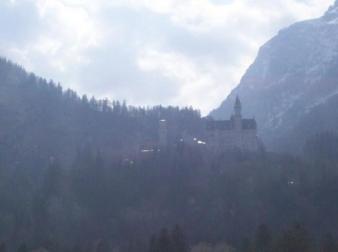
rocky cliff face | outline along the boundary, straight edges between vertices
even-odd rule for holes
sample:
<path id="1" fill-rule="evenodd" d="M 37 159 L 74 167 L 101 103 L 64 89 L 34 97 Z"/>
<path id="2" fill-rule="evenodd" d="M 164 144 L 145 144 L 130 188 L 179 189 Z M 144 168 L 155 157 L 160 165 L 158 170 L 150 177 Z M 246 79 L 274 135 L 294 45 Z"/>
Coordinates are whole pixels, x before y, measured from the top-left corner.
<path id="1" fill-rule="evenodd" d="M 235 97 L 239 95 L 244 105 L 244 113 L 248 116 L 254 116 L 258 122 L 261 136 L 269 147 L 274 147 L 290 136 L 299 138 L 298 145 L 310 134 L 324 130 L 338 129 L 338 108 L 333 108 L 328 104 L 335 104 L 334 100 L 338 98 L 338 0 L 321 18 L 297 23 L 279 32 L 279 34 L 262 46 L 255 61 L 249 68 L 239 84 L 226 99 L 219 108 L 210 114 L 217 118 L 229 117 Z M 327 115 L 320 121 L 315 120 L 318 115 Z M 306 121 L 312 124 L 304 126 L 308 127 L 296 134 L 303 127 Z M 331 119 L 335 116 L 336 121 Z"/>

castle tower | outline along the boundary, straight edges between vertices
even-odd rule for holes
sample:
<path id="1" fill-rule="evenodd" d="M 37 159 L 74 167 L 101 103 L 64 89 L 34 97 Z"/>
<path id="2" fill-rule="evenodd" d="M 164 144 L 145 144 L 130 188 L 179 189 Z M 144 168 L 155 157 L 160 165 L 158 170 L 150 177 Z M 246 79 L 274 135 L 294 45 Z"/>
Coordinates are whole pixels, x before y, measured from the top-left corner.
<path id="1" fill-rule="evenodd" d="M 233 108 L 234 110 L 231 116 L 230 120 L 208 120 L 206 124 L 207 134 L 207 139 L 208 147 L 217 152 L 221 151 L 236 150 L 255 152 L 259 151 L 261 145 L 258 138 L 257 133 L 257 124 L 255 119 L 243 118 L 242 115 L 242 105 L 239 97 L 236 97 Z"/>
<path id="2" fill-rule="evenodd" d="M 242 128 L 242 113 L 241 115 L 242 109 L 242 105 L 240 100 L 238 96 L 237 95 L 236 100 L 234 106 L 234 113 L 233 117 L 234 123 L 234 128 L 237 130 L 241 130 Z"/>
<path id="3" fill-rule="evenodd" d="M 237 95 L 234 107 L 234 115 L 237 116 L 241 117 L 241 115 L 242 107 L 241 102 L 238 96 Z"/>
<path id="4" fill-rule="evenodd" d="M 159 146 L 164 147 L 166 147 L 168 143 L 168 134 L 167 121 L 163 119 L 159 121 Z"/>

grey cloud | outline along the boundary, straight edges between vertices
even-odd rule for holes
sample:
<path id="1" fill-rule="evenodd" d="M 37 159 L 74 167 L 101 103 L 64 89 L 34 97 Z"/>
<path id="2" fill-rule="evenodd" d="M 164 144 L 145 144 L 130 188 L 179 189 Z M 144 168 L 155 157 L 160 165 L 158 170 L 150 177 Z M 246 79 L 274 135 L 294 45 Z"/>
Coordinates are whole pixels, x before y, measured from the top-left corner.
<path id="1" fill-rule="evenodd" d="M 160 31 L 170 26 L 169 22 L 162 17 L 153 13 L 141 12 L 125 8 L 114 8 L 112 9 L 106 9 L 100 16 L 101 22 L 108 25 L 104 28 L 107 41 L 103 46 L 89 51 L 85 56 L 91 60 L 89 64 L 79 69 L 78 78 L 82 90 L 104 97 L 108 97 L 116 99 L 124 99 L 135 104 L 153 105 L 162 103 L 167 104 L 176 96 L 179 88 L 179 84 L 165 78 L 160 73 L 146 72 L 141 71 L 137 65 L 137 58 L 141 50 L 146 46 L 160 40 L 159 34 L 165 34 L 165 31 Z M 117 38 L 115 31 L 119 30 Z"/>
<path id="2" fill-rule="evenodd" d="M 116 99 L 126 100 L 134 104 L 152 105 L 159 104 L 187 105 L 184 101 L 192 101 L 196 104 L 207 95 L 214 95 L 207 107 L 201 107 L 206 112 L 222 100 L 236 83 L 237 79 L 228 75 L 232 71 L 237 77 L 244 71 L 243 64 L 243 58 L 253 59 L 258 45 L 266 40 L 284 26 L 298 19 L 292 11 L 282 9 L 285 0 L 273 1 L 269 0 L 245 1 L 247 9 L 242 11 L 248 14 L 254 5 L 274 10 L 278 9 L 282 14 L 272 21 L 268 21 L 262 25 L 255 21 L 249 22 L 242 13 L 243 20 L 239 19 L 236 23 L 230 22 L 199 32 L 191 30 L 172 21 L 172 17 L 167 13 L 156 12 L 145 7 L 136 8 L 127 4 L 117 6 L 103 5 L 95 12 L 88 11 L 88 19 L 95 21 L 96 28 L 102 33 L 103 37 L 96 46 L 86 48 L 76 51 L 83 60 L 75 63 L 67 58 L 59 64 L 65 64 L 62 71 L 52 66 L 62 55 L 57 54 L 51 58 L 43 53 L 31 50 L 38 38 L 50 32 L 48 16 L 41 20 L 36 5 L 37 1 L 17 1 L 13 6 L 6 1 L 0 1 L 0 53 L 25 66 L 29 65 L 30 69 L 47 78 L 52 78 L 56 81 L 61 81 L 64 86 L 74 88 L 81 93 Z M 213 82 L 202 87 L 194 88 L 194 83 L 190 84 L 187 91 L 187 83 L 169 77 L 165 70 L 159 68 L 152 71 L 144 71 L 136 64 L 142 52 L 148 48 L 162 52 L 181 56 L 191 64 L 196 74 L 192 80 L 200 77 Z M 25 49 L 30 51 L 24 62 L 18 55 L 8 53 L 9 48 Z M 233 4 L 234 0 L 208 0 L 212 3 L 218 5 Z M 61 49 L 70 50 L 69 37 L 67 42 L 61 45 Z M 53 29 L 65 29 L 54 24 Z M 217 69 L 207 69 L 211 65 L 215 65 Z M 298 0 L 286 0 L 292 4 Z M 186 96 L 176 100 L 182 93 Z M 206 73 L 200 76 L 202 70 Z M 327 4 L 328 0 L 321 0 Z M 97 1 L 102 4 L 106 1 Z"/>
<path id="3" fill-rule="evenodd" d="M 25 44 L 28 40 L 32 39 L 38 35 L 41 28 L 39 21 L 39 17 L 37 11 L 36 6 L 30 2 L 25 1 L 21 1 L 15 4 L 11 4 L 7 1 L 0 1 L 0 28 L 1 34 L 0 41 L 3 43 L 9 44 L 12 46 L 21 46 Z"/>
<path id="4" fill-rule="evenodd" d="M 168 103 L 177 93 L 178 86 L 164 78 L 159 73 L 145 73 L 140 70 L 136 64 L 135 59 L 137 56 L 137 51 L 127 45 L 124 47 L 116 47 L 112 46 L 98 49 L 91 52 L 89 56 L 91 62 L 87 65 L 79 70 L 78 76 L 80 76 L 77 81 L 80 83 L 82 90 L 103 97 L 108 97 L 114 99 L 125 99 L 129 102 L 140 105 L 151 105 L 163 103 Z"/>

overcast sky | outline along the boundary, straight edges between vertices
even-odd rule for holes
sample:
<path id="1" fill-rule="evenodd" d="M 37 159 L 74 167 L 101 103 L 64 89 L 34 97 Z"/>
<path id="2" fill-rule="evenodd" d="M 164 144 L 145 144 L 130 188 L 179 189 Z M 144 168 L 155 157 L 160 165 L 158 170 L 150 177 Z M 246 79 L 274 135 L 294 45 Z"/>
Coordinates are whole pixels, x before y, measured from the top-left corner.
<path id="1" fill-rule="evenodd" d="M 210 110 L 218 106 L 231 90 L 237 84 L 247 68 L 253 61 L 260 46 L 278 32 L 278 30 L 300 20 L 318 17 L 335 1 L 332 0 L 0 0 L 0 54 L 24 66 L 28 71 L 32 71 L 45 78 L 59 82 L 66 88 L 70 87 L 80 94 L 87 94 L 102 98 L 126 100 L 131 105 L 153 105 L 157 104 L 186 106 L 190 105 L 201 110 L 205 114 Z"/>

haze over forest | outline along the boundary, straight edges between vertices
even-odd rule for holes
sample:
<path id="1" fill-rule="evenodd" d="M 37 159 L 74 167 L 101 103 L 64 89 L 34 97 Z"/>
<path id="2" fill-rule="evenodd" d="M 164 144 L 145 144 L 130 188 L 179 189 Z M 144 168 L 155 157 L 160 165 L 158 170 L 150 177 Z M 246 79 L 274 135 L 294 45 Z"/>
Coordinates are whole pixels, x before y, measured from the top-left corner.
<path id="1" fill-rule="evenodd" d="M 338 1 L 256 1 L 161 1 L 88 1 L 84 0 L 26 1 L 11 0 L 0 2 L 0 30 L 3 35 L 0 41 L 0 173 L 0 252 L 25 252 L 30 251 L 73 252 L 338 252 L 338 246 L 338 73 Z"/>

